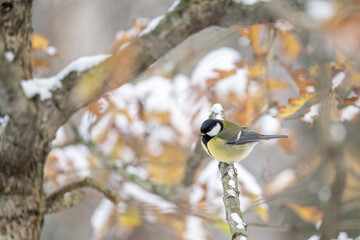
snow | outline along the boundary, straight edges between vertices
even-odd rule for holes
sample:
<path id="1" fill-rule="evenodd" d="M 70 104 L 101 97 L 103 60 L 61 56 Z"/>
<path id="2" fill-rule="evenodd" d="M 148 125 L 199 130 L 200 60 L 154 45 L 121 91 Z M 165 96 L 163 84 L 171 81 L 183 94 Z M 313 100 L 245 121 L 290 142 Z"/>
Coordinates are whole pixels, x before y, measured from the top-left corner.
<path id="1" fill-rule="evenodd" d="M 173 213 L 176 207 L 173 203 L 168 202 L 157 195 L 151 193 L 141 188 L 141 187 L 134 183 L 128 182 L 127 182 L 122 185 L 121 194 L 122 198 L 130 200 L 135 199 L 136 201 L 140 201 L 144 203 L 150 207 L 157 207 L 161 212 L 166 213 Z"/>
<path id="2" fill-rule="evenodd" d="M 48 99 L 52 97 L 52 93 L 51 92 L 62 87 L 61 82 L 70 72 L 75 72 L 79 74 L 97 65 L 101 62 L 108 58 L 111 55 L 105 54 L 101 54 L 103 55 L 99 55 L 91 56 L 81 57 L 71 63 L 56 75 L 52 77 L 48 78 L 36 78 L 29 80 L 23 80 L 21 83 L 24 92 L 27 97 L 31 98 L 38 94 L 40 95 L 40 100 L 42 101 Z"/>
<path id="3" fill-rule="evenodd" d="M 208 239 L 207 235 L 202 223 L 202 219 L 198 217 L 192 216 L 188 216 L 186 222 L 186 226 L 184 235 L 184 239 L 189 240 L 204 240 Z"/>
<path id="4" fill-rule="evenodd" d="M 332 89 L 334 89 L 338 87 L 343 81 L 345 78 L 345 73 L 343 72 L 339 72 L 341 73 L 336 74 L 332 80 Z"/>
<path id="5" fill-rule="evenodd" d="M 237 213 L 231 213 L 231 216 L 232 220 L 236 222 L 237 224 L 236 228 L 239 229 L 245 229 L 245 225 L 247 224 L 245 224 Z"/>
<path id="6" fill-rule="evenodd" d="M 226 96 L 230 93 L 232 93 L 237 94 L 240 98 L 244 98 L 246 96 L 245 93 L 248 80 L 247 78 L 248 72 L 246 69 L 237 69 L 235 74 L 229 76 L 223 79 L 217 83 L 214 87 L 215 90 L 216 88 L 216 93 L 219 97 L 220 99 L 225 97 Z"/>
<path id="7" fill-rule="evenodd" d="M 92 216 L 91 217 L 91 225 L 93 229 L 94 234 L 92 235 L 96 236 L 100 234 L 103 228 L 111 214 L 114 210 L 114 204 L 109 201 L 110 200 L 104 199 L 103 199 L 96 208 Z"/>
<path id="8" fill-rule="evenodd" d="M 140 32 L 139 36 L 143 36 L 143 35 L 147 34 L 156 28 L 160 22 L 164 17 L 164 15 L 161 15 L 155 18 L 151 21 L 150 22 L 145 29 Z"/>
<path id="9" fill-rule="evenodd" d="M 247 237 L 243 236 L 241 236 L 239 240 L 247 240 Z"/>
<path id="10" fill-rule="evenodd" d="M 293 25 L 290 22 L 281 20 L 282 21 L 277 21 L 275 24 L 275 28 L 280 30 L 284 32 L 289 31 L 293 29 Z"/>
<path id="11" fill-rule="evenodd" d="M 342 109 L 342 112 L 340 117 L 340 121 L 351 121 L 359 114 L 360 110 L 359 108 L 351 105 Z"/>
<path id="12" fill-rule="evenodd" d="M 14 53 L 10 51 L 6 51 L 4 54 L 6 59 L 7 59 L 8 62 L 13 62 L 13 61 L 15 57 Z"/>
<path id="13" fill-rule="evenodd" d="M 222 104 L 217 103 L 215 104 L 214 104 L 210 110 L 209 114 L 208 115 L 214 114 L 216 119 L 224 119 L 224 115 L 223 117 L 224 111 L 221 105 Z"/>
<path id="14" fill-rule="evenodd" d="M 137 176 L 143 179 L 147 179 L 149 175 L 146 169 L 142 167 L 134 167 L 130 165 L 126 167 L 126 171 L 130 174 L 136 175 Z"/>
<path id="15" fill-rule="evenodd" d="M 315 20 L 321 21 L 325 21 L 330 19 L 334 14 L 335 13 L 335 9 L 333 5 L 330 1 L 324 0 L 313 0 L 311 1 L 307 1 L 307 12 L 308 16 L 309 16 Z"/>
<path id="16" fill-rule="evenodd" d="M 8 115 L 4 115 L 3 117 L 0 117 L 0 128 L 4 129 L 7 125 L 10 119 Z"/>
<path id="17" fill-rule="evenodd" d="M 51 56 L 54 56 L 57 52 L 56 48 L 52 46 L 50 46 L 46 48 L 46 53 Z"/>
<path id="18" fill-rule="evenodd" d="M 180 2 L 180 0 L 175 0 L 168 10 L 168 12 L 170 12 L 174 10 Z"/>
<path id="19" fill-rule="evenodd" d="M 231 188 L 235 188 L 235 181 L 231 179 L 231 180 L 228 181 L 228 183 Z"/>
<path id="20" fill-rule="evenodd" d="M 255 126 L 258 128 L 260 127 L 260 132 L 263 134 L 276 134 L 280 131 L 281 125 L 281 124 L 280 120 L 274 117 L 270 114 L 265 114 L 258 120 Z"/>
<path id="21" fill-rule="evenodd" d="M 236 68 L 235 62 L 240 60 L 241 56 L 239 52 L 231 48 L 223 47 L 210 52 L 203 59 L 199 61 L 196 67 L 192 73 L 191 78 L 193 83 L 199 85 L 204 90 L 206 86 L 206 81 L 209 79 L 218 77 L 218 73 L 213 71 L 216 70 L 214 69 L 227 71 Z"/>
<path id="22" fill-rule="evenodd" d="M 230 196 L 235 197 L 236 197 L 236 193 L 233 189 L 229 189 L 228 191 L 227 189 L 227 192 Z"/>
<path id="23" fill-rule="evenodd" d="M 320 240 L 320 237 L 317 235 L 313 235 L 307 240 Z"/>
<path id="24" fill-rule="evenodd" d="M 319 111 L 320 105 L 319 103 L 314 105 L 313 105 L 310 107 L 308 112 L 304 114 L 304 117 L 303 115 L 302 120 L 306 122 L 307 123 L 311 124 L 313 123 L 315 118 L 319 115 Z"/>
<path id="25" fill-rule="evenodd" d="M 268 188 L 271 193 L 274 194 L 278 193 L 285 189 L 289 184 L 295 180 L 296 176 L 295 171 L 292 169 L 289 168 L 285 169 L 278 174 L 276 176 L 273 180 L 269 183 Z"/>
<path id="26" fill-rule="evenodd" d="M 82 139 L 87 142 L 91 139 L 89 131 L 92 125 L 96 120 L 96 116 L 91 113 L 88 111 L 87 111 L 82 115 L 80 123 L 78 127 L 78 132 Z"/>
<path id="27" fill-rule="evenodd" d="M 252 5 L 256 3 L 258 1 L 256 0 L 234 0 L 235 3 L 248 5 Z"/>

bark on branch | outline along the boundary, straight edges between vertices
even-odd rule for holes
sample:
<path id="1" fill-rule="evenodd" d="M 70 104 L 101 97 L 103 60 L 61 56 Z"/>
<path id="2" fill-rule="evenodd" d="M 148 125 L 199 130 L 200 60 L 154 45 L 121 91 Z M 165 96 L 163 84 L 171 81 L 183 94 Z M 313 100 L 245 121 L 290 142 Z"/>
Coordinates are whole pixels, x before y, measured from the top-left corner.
<path id="1" fill-rule="evenodd" d="M 115 204 L 117 204 L 121 201 L 119 195 L 115 192 L 97 182 L 91 178 L 85 177 L 84 179 L 76 182 L 70 183 L 62 187 L 51 194 L 46 198 L 47 213 L 51 213 L 63 210 L 70 208 L 76 204 L 83 199 L 84 195 L 82 192 L 78 192 L 83 188 L 88 187 L 93 189 L 101 193 L 109 200 Z"/>

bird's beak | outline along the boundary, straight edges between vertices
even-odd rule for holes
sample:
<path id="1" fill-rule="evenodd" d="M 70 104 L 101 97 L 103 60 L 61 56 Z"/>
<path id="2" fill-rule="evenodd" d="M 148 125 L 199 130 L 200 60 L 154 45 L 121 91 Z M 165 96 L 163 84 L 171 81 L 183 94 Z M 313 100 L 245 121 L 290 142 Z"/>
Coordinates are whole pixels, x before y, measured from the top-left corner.
<path id="1" fill-rule="evenodd" d="M 201 137 L 207 135 L 204 133 L 200 133 L 199 136 Z"/>

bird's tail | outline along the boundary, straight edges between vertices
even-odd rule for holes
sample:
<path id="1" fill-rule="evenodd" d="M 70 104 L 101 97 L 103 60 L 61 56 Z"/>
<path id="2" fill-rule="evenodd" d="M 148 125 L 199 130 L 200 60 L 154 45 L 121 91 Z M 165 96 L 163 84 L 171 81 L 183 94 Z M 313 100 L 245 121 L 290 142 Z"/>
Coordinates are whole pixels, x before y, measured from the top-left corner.
<path id="1" fill-rule="evenodd" d="M 288 138 L 288 136 L 286 135 L 263 135 L 263 139 L 266 140 L 274 139 L 281 138 Z"/>

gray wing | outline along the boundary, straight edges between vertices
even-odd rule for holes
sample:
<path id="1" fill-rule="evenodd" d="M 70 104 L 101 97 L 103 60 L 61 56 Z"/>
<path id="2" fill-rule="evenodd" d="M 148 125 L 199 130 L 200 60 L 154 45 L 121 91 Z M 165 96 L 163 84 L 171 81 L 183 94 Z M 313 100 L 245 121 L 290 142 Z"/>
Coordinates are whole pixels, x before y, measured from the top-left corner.
<path id="1" fill-rule="evenodd" d="M 248 128 L 244 127 L 243 127 L 240 135 L 237 136 L 232 138 L 227 141 L 227 144 L 233 144 L 237 145 L 249 143 L 257 142 L 261 140 L 267 140 L 277 138 L 287 138 L 287 136 L 283 135 L 264 135 L 257 132 Z"/>

